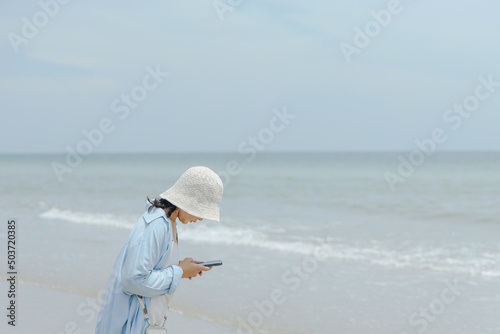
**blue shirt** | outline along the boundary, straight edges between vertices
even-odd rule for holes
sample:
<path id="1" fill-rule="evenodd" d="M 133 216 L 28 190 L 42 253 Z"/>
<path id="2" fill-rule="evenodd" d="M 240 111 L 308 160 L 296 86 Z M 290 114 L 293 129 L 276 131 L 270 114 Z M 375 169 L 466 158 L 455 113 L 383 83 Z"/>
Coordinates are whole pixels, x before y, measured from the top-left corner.
<path id="1" fill-rule="evenodd" d="M 164 211 L 159 208 L 153 208 L 151 212 L 146 211 L 138 221 L 121 250 L 115 264 L 102 301 L 96 328 L 96 334 L 142 334 L 147 324 L 143 312 L 135 295 L 142 295 L 147 311 L 152 297 L 175 293 L 183 274 L 181 267 L 175 265 L 162 269 L 166 263 L 172 248 L 173 241 L 172 226 Z"/>

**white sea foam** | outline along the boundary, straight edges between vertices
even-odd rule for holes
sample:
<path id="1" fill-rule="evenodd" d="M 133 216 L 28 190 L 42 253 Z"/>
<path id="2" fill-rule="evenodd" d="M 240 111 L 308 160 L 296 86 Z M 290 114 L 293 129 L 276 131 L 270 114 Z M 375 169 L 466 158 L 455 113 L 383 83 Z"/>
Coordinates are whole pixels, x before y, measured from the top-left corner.
<path id="1" fill-rule="evenodd" d="M 130 229 L 134 226 L 133 218 L 125 216 L 119 216 L 108 213 L 95 213 L 56 208 L 52 208 L 44 212 L 39 215 L 40 218 L 61 220 L 72 223 L 105 226 L 111 226 L 121 228 Z"/>
<path id="2" fill-rule="evenodd" d="M 356 262 L 395 268 L 408 268 L 492 277 L 500 277 L 500 260 L 497 255 L 500 251 L 500 244 L 488 248 L 481 244 L 475 243 L 457 244 L 449 242 L 431 243 L 433 242 L 396 240 L 387 241 L 369 240 L 350 240 L 335 238 L 297 241 L 295 236 L 288 236 L 288 239 L 274 240 L 265 230 L 233 227 L 222 223 L 218 224 L 192 226 L 179 230 L 179 240 L 202 244 L 232 245 L 242 247 L 255 247 L 274 252 L 280 252 L 305 256 L 313 256 L 319 248 L 325 249 L 322 253 L 328 259 Z M 40 218 L 62 220 L 70 223 L 95 225 L 131 229 L 134 224 L 134 217 L 120 216 L 107 213 L 94 213 L 55 208 L 51 208 L 41 214 Z"/>
<path id="3" fill-rule="evenodd" d="M 239 229 L 222 226 L 211 227 L 201 226 L 199 228 L 183 231 L 180 238 L 191 242 L 233 245 L 237 246 L 256 247 L 272 251 L 276 251 L 305 256 L 313 256 L 320 249 L 327 250 L 322 252 L 322 257 L 326 254 L 326 258 L 338 260 L 358 262 L 395 268 L 413 268 L 426 270 L 450 272 L 460 274 L 478 275 L 488 277 L 500 277 L 500 259 L 494 255 L 500 253 L 500 244 L 493 249 L 487 249 L 479 244 L 470 244 L 466 246 L 462 244 L 444 243 L 436 244 L 421 242 L 414 242 L 410 244 L 396 241 L 383 243 L 375 240 L 345 240 L 333 238 L 304 241 L 272 240 L 266 234 L 249 229 Z"/>
<path id="4" fill-rule="evenodd" d="M 340 260 L 368 263 L 387 267 L 412 268 L 496 277 L 500 277 L 500 259 L 496 256 L 500 251 L 500 244 L 493 248 L 487 248 L 480 244 L 466 244 L 442 243 L 436 244 L 428 242 L 417 241 L 409 243 L 405 241 L 382 242 L 375 240 L 345 240 L 338 238 L 319 239 L 306 241 L 272 240 L 266 234 L 249 229 L 238 229 L 221 226 L 211 227 L 201 226 L 196 229 L 182 231 L 181 239 L 199 243 L 222 244 L 263 248 L 272 251 L 277 251 L 305 256 L 314 256 L 315 252 L 321 249 L 328 250 L 321 255 L 327 254 L 326 258 Z"/>

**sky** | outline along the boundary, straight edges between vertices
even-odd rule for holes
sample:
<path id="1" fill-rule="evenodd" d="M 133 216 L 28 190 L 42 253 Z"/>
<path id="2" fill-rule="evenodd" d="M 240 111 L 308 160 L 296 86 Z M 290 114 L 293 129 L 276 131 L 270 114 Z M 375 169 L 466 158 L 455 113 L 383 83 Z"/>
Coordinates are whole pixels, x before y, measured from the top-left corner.
<path id="1" fill-rule="evenodd" d="M 72 150 L 100 153 L 145 152 L 235 152 L 243 147 L 255 146 L 268 151 L 409 151 L 418 148 L 415 141 L 432 140 L 433 129 L 441 129 L 447 139 L 435 144 L 439 150 L 500 150 L 497 127 L 500 123 L 500 2 L 491 0 L 462 1 L 396 0 L 385 1 L 285 0 L 147 0 L 143 1 L 49 0 L 34 1 L 19 0 L 0 3 L 0 153 L 63 153 Z"/>

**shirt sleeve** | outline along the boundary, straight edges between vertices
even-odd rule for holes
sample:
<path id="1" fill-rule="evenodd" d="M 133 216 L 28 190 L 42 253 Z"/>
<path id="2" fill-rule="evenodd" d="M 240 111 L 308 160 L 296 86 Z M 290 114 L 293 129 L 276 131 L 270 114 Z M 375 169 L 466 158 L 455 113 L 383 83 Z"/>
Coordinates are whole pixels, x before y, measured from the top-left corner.
<path id="1" fill-rule="evenodd" d="M 154 297 L 169 294 L 173 294 L 179 285 L 183 272 L 180 266 L 173 265 L 163 269 L 156 270 L 154 269 L 167 246 L 171 248 L 169 235 L 171 231 L 162 219 L 157 219 L 147 225 L 142 236 L 130 244 L 121 270 L 122 285 L 125 292 L 129 294 L 135 294 L 146 297 Z"/>

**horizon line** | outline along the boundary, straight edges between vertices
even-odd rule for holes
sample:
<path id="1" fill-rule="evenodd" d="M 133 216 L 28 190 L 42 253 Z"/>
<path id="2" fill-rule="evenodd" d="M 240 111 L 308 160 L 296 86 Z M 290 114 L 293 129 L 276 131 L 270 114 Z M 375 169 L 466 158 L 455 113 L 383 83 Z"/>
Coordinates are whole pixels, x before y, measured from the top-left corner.
<path id="1" fill-rule="evenodd" d="M 385 150 L 382 149 L 378 150 L 281 150 L 257 151 L 257 154 L 305 154 L 309 153 L 313 154 L 324 153 L 337 153 L 335 154 L 343 153 L 409 153 L 415 150 Z M 119 152 L 115 151 L 103 152 L 95 152 L 85 156 L 98 155 L 120 155 L 159 154 L 242 154 L 237 151 L 230 151 L 222 150 L 220 151 L 151 151 L 147 152 L 141 151 L 127 151 Z M 500 150 L 489 149 L 459 150 L 448 149 L 446 150 L 437 150 L 433 152 L 433 154 L 440 153 L 500 153 Z M 0 155 L 64 155 L 68 152 L 0 152 Z"/>

